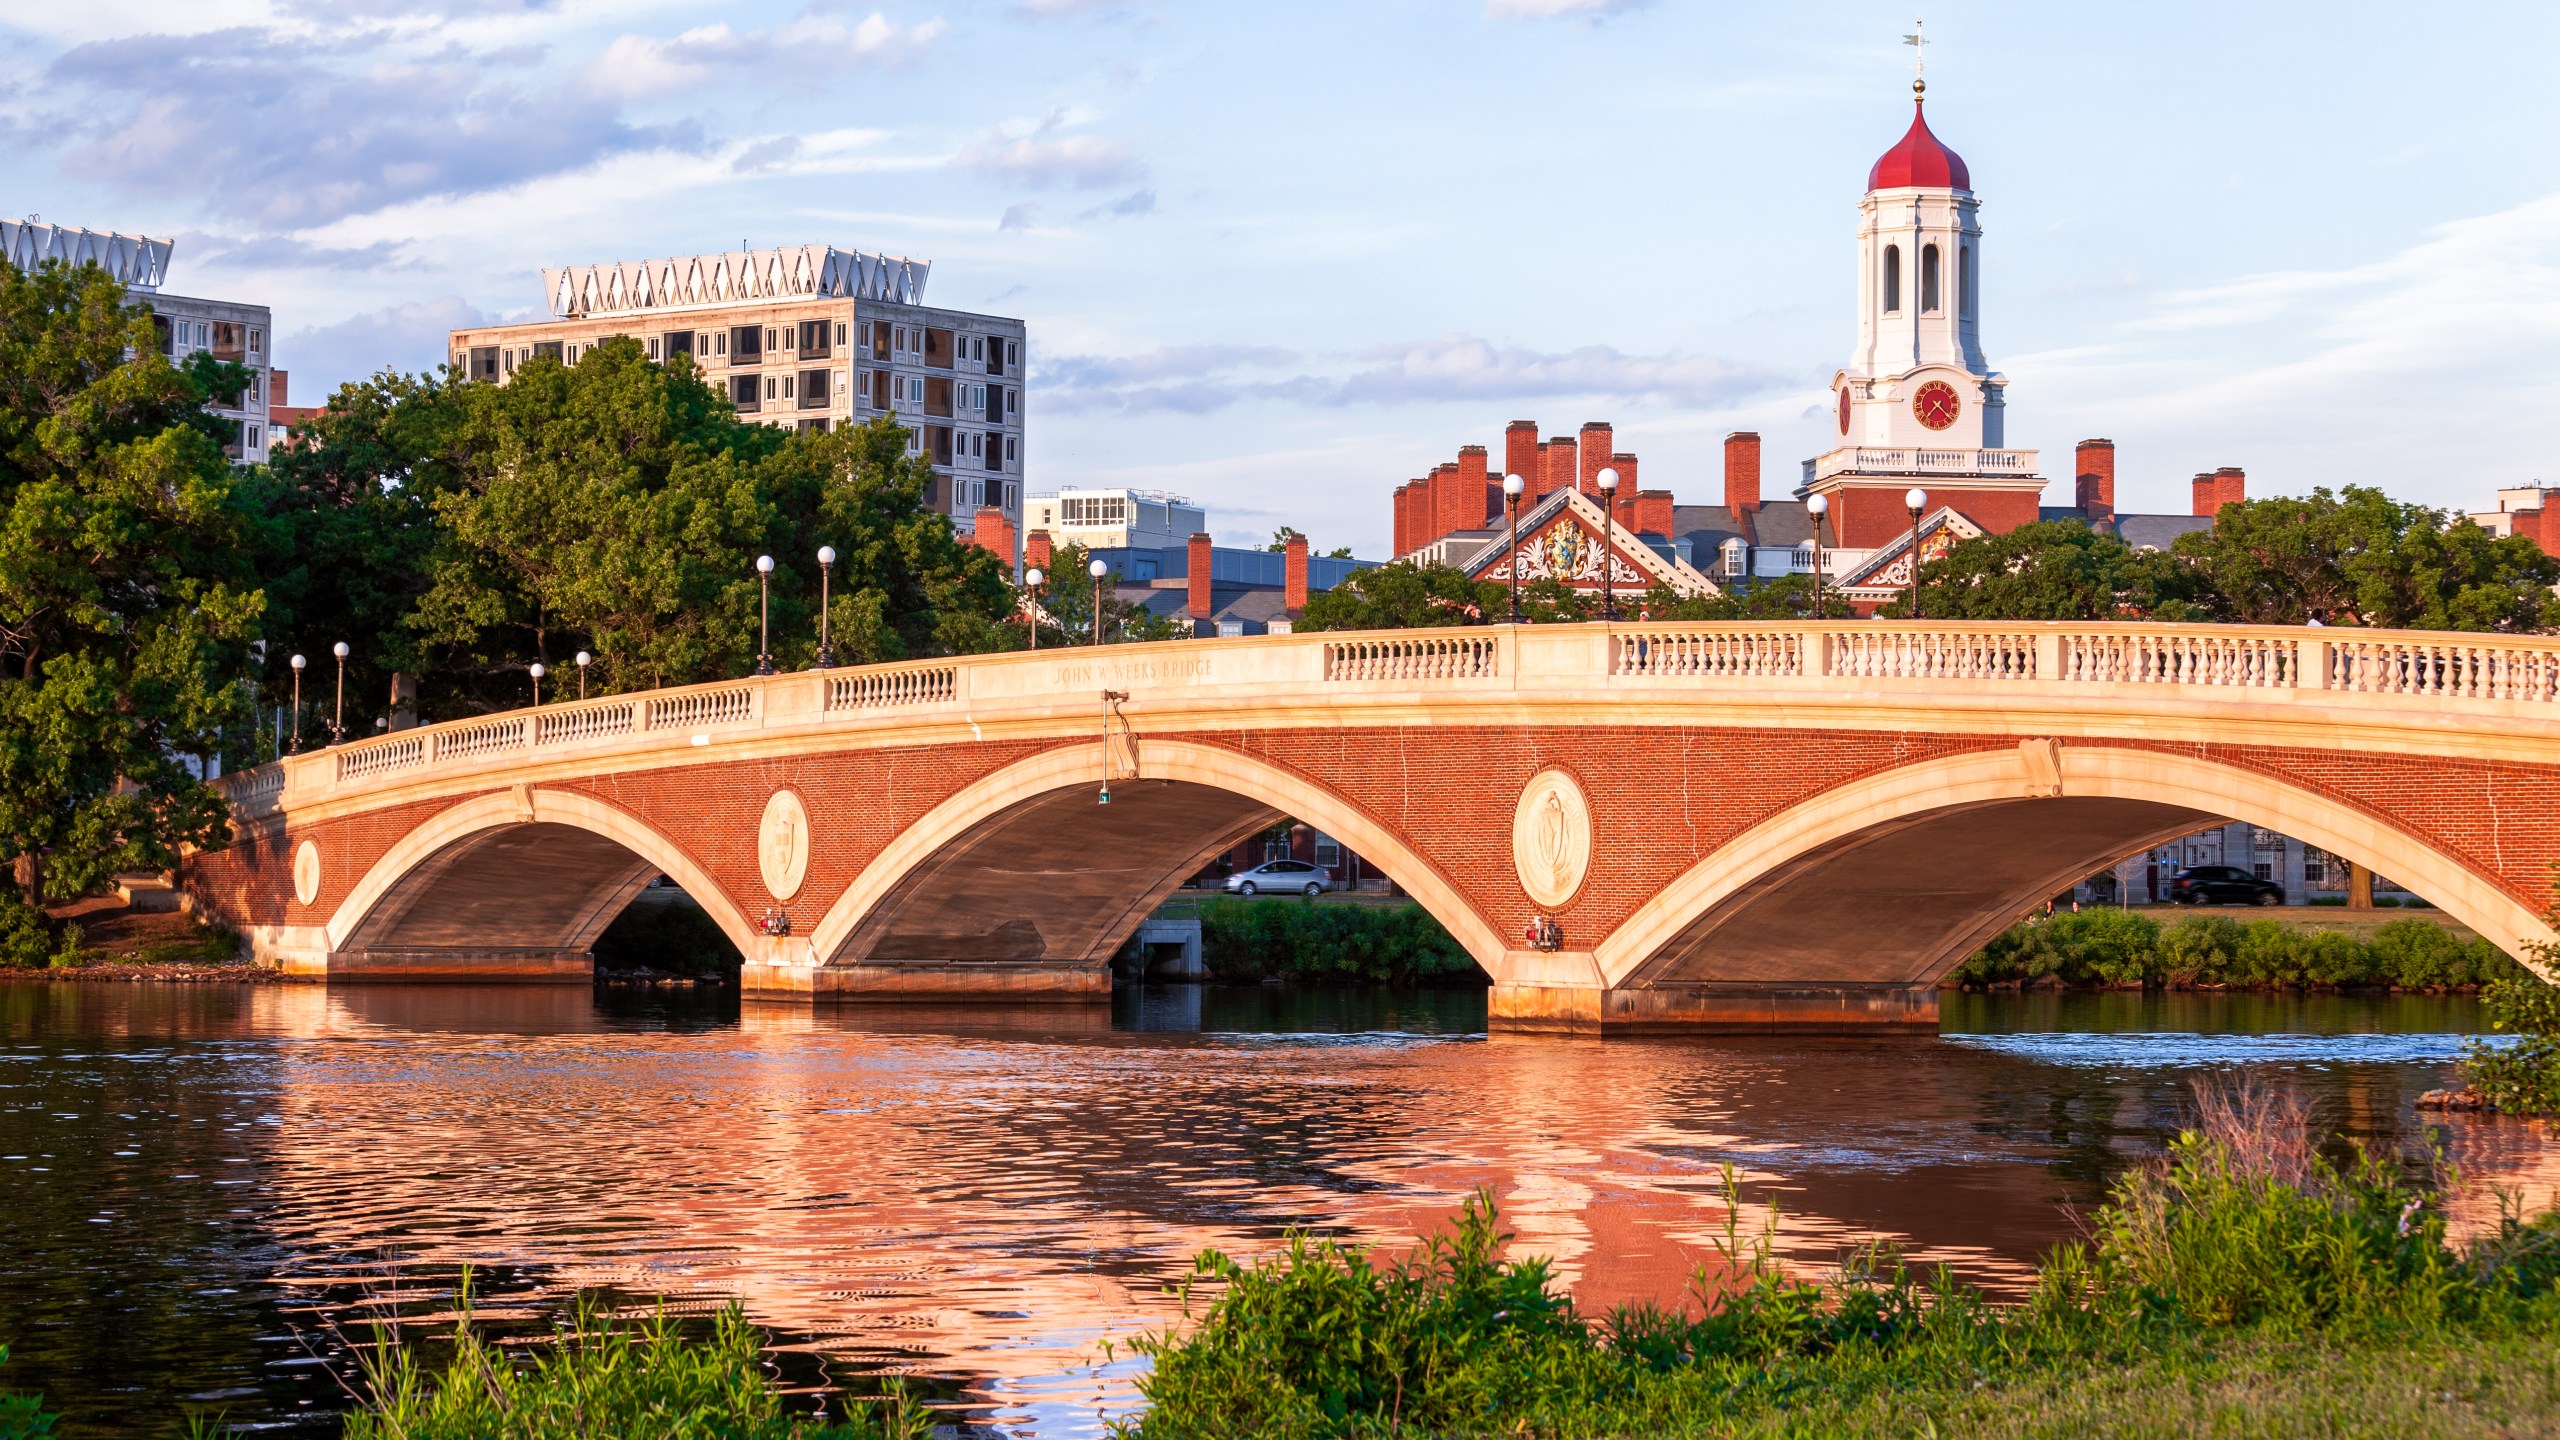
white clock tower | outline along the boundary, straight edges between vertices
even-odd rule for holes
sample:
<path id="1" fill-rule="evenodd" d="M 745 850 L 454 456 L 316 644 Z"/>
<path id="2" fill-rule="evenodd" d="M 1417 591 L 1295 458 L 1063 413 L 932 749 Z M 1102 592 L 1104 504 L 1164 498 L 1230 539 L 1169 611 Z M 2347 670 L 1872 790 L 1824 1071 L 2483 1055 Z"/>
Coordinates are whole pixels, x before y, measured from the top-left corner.
<path id="1" fill-rule="evenodd" d="M 1873 165 L 1860 207 L 1857 345 L 1850 361 L 1832 380 L 1837 448 L 1806 462 L 1802 493 L 1831 493 L 1846 546 L 1874 543 L 1882 508 L 1891 511 L 1889 529 L 1907 525 L 1900 493 L 1915 486 L 1988 527 L 1999 529 L 2034 519 L 2042 487 L 2034 452 L 2005 449 L 2005 377 L 1991 370 L 1980 345 L 1981 230 L 1966 163 L 1933 135 L 1925 119 L 1925 85 L 1915 80 L 1915 113 L 1907 133 Z"/>

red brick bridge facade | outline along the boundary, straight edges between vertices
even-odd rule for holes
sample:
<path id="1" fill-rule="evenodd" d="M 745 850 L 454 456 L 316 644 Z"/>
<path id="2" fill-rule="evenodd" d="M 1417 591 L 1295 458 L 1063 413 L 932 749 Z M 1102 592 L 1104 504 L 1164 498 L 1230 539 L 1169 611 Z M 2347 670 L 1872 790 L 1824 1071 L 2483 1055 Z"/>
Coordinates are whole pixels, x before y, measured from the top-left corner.
<path id="1" fill-rule="evenodd" d="M 329 980 L 584 980 L 593 937 L 657 874 L 672 876 L 741 947 L 750 994 L 864 1000 L 1073 997 L 1109 989 L 1108 960 L 1152 909 L 1208 859 L 1285 814 L 1339 837 L 1428 907 L 1492 975 L 1497 1025 L 1568 1029 L 1858 1028 L 1935 1023 L 1935 981 L 2036 902 L 2129 854 L 2223 819 L 2253 821 L 2382 871 L 2520 956 L 2555 937 L 2543 920 L 2560 851 L 2560 643 L 2410 632 L 2040 624 L 1813 623 L 1553 626 L 1178 642 L 814 672 L 567 704 L 402 732 L 234 776 L 235 843 L 188 859 L 185 882 L 202 904 L 242 926 L 261 960 Z M 1525 938 L 1544 916 L 1552 949 Z"/>

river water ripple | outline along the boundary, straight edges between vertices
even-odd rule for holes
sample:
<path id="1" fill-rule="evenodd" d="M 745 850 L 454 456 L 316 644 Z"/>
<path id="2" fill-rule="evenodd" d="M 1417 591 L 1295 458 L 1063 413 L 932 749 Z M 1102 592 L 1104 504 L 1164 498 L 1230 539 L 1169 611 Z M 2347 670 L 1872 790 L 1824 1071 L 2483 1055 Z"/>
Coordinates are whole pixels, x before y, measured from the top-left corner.
<path id="1" fill-rule="evenodd" d="M 1870 1239 L 2010 1289 L 2127 1165 L 2158 1149 L 2196 1075 L 2248 1068 L 2304 1089 L 2328 1125 L 2378 1147 L 2444 1146 L 2485 1198 L 2493 1183 L 2549 1204 L 2560 1184 L 2560 1150 L 2539 1123 L 2470 1119 L 2423 1127 L 2410 1109 L 2477 1023 L 2468 1000 L 2199 997 L 1952 997 L 1938 1040 L 1568 1040 L 1484 1035 L 1481 992 L 1124 991 L 1109 1010 L 828 1011 L 527 990 L 10 984 L 0 991 L 0 1340 L 14 1349 L 0 1388 L 45 1390 L 80 1435 L 183 1433 L 182 1404 L 282 1433 L 328 1433 L 345 1366 L 341 1337 L 390 1312 L 434 1320 L 466 1264 L 499 1330 L 539 1330 L 572 1291 L 600 1286 L 702 1312 L 733 1298 L 776 1335 L 779 1373 L 801 1390 L 886 1368 L 916 1375 L 985 1435 L 1088 1437 L 1131 1402 L 1128 1361 L 1103 1364 L 1103 1343 L 1179 1317 L 1166 1291 L 1203 1247 L 1259 1255 L 1295 1226 L 1366 1242 L 1403 1242 L 1488 1184 L 1523 1252 L 1548 1255 L 1586 1306 L 1678 1296 L 1726 1227 L 1721 1167 L 1740 1177 L 1744 1228 L 1774 1223 L 1786 1259 L 1814 1271 Z"/>

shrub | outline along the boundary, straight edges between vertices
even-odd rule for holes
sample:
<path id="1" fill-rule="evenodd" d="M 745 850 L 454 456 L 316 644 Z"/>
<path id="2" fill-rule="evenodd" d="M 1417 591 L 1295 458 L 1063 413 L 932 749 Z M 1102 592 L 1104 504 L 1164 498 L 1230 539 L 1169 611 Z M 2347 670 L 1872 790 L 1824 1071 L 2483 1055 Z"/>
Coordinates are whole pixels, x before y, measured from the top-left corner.
<path id="1" fill-rule="evenodd" d="M 2168 986 L 2180 988 L 2210 981 L 2229 973 L 2244 938 L 2241 925 L 2226 915 L 2190 916 L 2164 932 L 2160 938 L 2158 974 Z"/>
<path id="2" fill-rule="evenodd" d="M 2464 1080 L 2498 1110 L 2521 1114 L 2560 1115 L 2560 988 L 2529 976 L 2493 982 L 2481 996 L 2494 1028 L 2517 1036 L 2513 1044 L 2499 1047 L 2472 1041 L 2459 1064 Z"/>
<path id="3" fill-rule="evenodd" d="M 1252 980 L 1272 976 L 1311 980 L 1371 983 L 1480 979 L 1480 968 L 1438 921 L 1417 905 L 1314 904 L 1301 901 L 1210 898 L 1201 902 L 1204 968 L 1219 980 Z"/>
<path id="4" fill-rule="evenodd" d="M 10 888 L 0 885 L 0 965 L 12 968 L 45 968 L 60 949 L 53 929 L 42 912 L 24 901 Z"/>
<path id="5" fill-rule="evenodd" d="M 41 1396 L 0 1392 L 0 1440 L 42 1440 L 53 1435 L 56 1417 L 44 1411 Z M 5 1366 L 9 1353 L 6 1345 L 0 1345 L 0 1366 Z"/>
<path id="6" fill-rule="evenodd" d="M 2432 989 L 2464 984 L 2470 969 L 2463 945 L 2439 925 L 2419 918 L 2390 921 L 2377 929 L 2369 944 L 2380 972 L 2396 986 L 2408 989 Z"/>
<path id="7" fill-rule="evenodd" d="M 138 963 L 217 966 L 231 964 L 238 961 L 242 938 L 237 930 L 219 921 L 199 925 L 191 937 L 183 940 L 163 941 L 145 945 L 138 950 L 134 958 Z"/>

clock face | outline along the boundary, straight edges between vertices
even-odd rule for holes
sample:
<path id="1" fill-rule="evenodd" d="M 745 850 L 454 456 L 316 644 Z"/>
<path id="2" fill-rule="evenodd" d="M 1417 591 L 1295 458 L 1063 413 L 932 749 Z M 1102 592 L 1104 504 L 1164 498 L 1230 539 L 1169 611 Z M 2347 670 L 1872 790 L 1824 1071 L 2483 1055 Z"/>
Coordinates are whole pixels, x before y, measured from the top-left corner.
<path id="1" fill-rule="evenodd" d="M 1851 422 L 1851 410 L 1852 400 L 1850 390 L 1844 386 L 1838 393 L 1838 416 L 1840 431 L 1844 437 L 1849 433 Z"/>
<path id="2" fill-rule="evenodd" d="M 1944 381 L 1930 381 L 1921 386 L 1914 395 L 1913 410 L 1917 419 L 1929 430 L 1942 431 L 1954 424 L 1961 411 L 1961 400 L 1953 387 Z"/>

